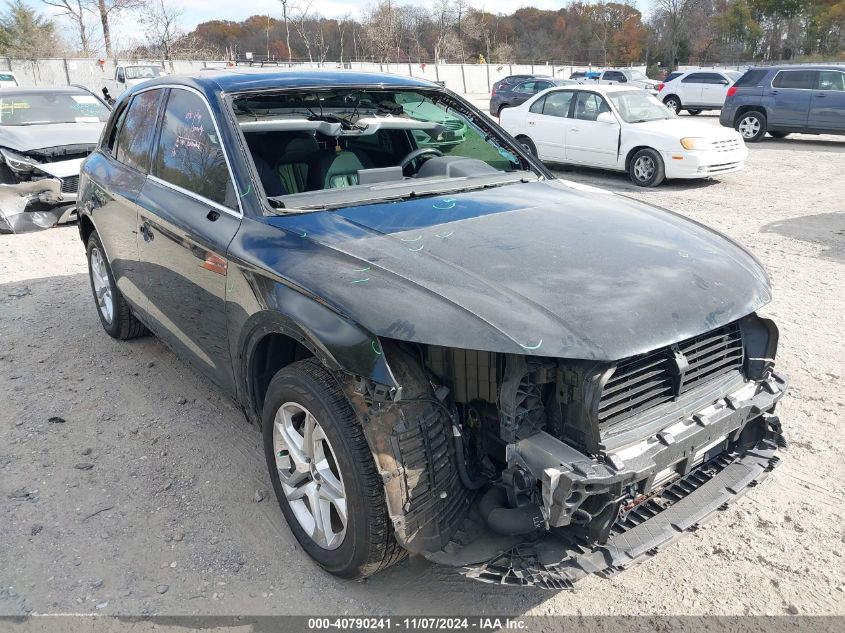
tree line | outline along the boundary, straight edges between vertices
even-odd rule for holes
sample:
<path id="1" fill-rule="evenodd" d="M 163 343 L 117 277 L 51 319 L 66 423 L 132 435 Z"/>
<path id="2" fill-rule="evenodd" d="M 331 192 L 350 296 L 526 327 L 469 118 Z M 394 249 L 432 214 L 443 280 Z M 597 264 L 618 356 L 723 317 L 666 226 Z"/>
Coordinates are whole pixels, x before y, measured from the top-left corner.
<path id="1" fill-rule="evenodd" d="M 397 4 L 396 0 L 381 0 L 359 13 L 336 17 L 322 16 L 314 0 L 279 0 L 279 11 L 273 15 L 253 15 L 241 21 L 211 20 L 186 31 L 178 0 L 42 0 L 52 17 L 14 0 L 0 17 L 0 55 L 28 58 L 103 54 L 110 58 L 211 59 L 326 63 L 356 61 L 416 63 L 565 63 L 615 65 L 647 62 L 651 66 L 673 67 L 677 65 L 826 59 L 845 61 L 845 0 L 653 0 L 647 18 L 627 0 L 623 2 L 573 2 L 555 11 L 523 7 L 509 15 L 494 14 L 479 8 L 480 0 L 435 0 L 428 5 Z M 113 41 L 114 22 L 122 16 L 138 23 L 144 36 L 137 41 Z"/>

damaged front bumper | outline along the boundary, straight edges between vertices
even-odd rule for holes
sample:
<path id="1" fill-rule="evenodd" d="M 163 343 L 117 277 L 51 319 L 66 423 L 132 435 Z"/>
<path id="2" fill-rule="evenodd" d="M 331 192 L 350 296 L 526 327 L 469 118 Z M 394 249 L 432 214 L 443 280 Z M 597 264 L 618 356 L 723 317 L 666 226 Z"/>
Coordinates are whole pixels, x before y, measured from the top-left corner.
<path id="1" fill-rule="evenodd" d="M 13 184 L 0 184 L 0 233 L 18 233 L 49 228 L 62 223 L 75 219 L 77 193 L 62 192 L 62 180 L 56 177 L 50 177 L 37 180 L 20 182 Z"/>
<path id="2" fill-rule="evenodd" d="M 549 530 L 533 541 L 514 541 L 484 562 L 464 566 L 466 575 L 487 582 L 555 588 L 569 587 L 576 579 L 591 573 L 611 574 L 649 557 L 746 492 L 752 486 L 760 482 L 777 463 L 776 450 L 786 445 L 778 418 L 771 413 L 788 386 L 785 379 L 773 373 L 765 380 L 746 383 L 718 401 L 690 416 L 672 423 L 651 436 L 593 459 L 542 432 L 508 446 L 508 465 L 529 471 L 541 485 L 543 508 Z"/>

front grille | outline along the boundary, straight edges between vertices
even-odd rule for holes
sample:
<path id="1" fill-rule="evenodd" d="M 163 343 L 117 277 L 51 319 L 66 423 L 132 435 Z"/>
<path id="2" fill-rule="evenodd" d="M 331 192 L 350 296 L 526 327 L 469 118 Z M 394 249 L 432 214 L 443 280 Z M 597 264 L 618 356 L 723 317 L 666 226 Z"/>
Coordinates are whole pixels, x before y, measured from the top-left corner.
<path id="1" fill-rule="evenodd" d="M 740 148 L 740 141 L 737 139 L 727 139 L 729 140 L 715 141 L 712 144 L 715 150 L 719 152 L 730 152 L 736 150 Z"/>
<path id="2" fill-rule="evenodd" d="M 79 175 L 74 175 L 62 179 L 62 183 L 61 190 L 62 193 L 77 193 L 78 189 L 79 179 Z"/>
<path id="3" fill-rule="evenodd" d="M 733 323 L 655 352 L 620 361 L 602 390 L 598 411 L 599 423 L 603 426 L 618 422 L 635 414 L 669 401 L 706 383 L 741 369 L 743 361 L 743 346 L 741 330 L 738 323 Z"/>

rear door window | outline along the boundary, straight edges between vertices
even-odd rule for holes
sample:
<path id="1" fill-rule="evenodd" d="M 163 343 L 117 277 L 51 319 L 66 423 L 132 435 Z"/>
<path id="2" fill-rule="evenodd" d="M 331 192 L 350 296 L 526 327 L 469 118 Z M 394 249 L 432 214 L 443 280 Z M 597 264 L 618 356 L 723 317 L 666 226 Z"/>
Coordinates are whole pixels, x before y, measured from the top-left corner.
<path id="1" fill-rule="evenodd" d="M 211 114 L 201 97 L 193 92 L 181 89 L 172 89 L 168 98 L 152 172 L 155 177 L 216 203 L 232 209 L 237 208 L 234 190 L 220 139 L 217 135 Z"/>
<path id="2" fill-rule="evenodd" d="M 682 79 L 682 83 L 708 83 L 704 79 L 706 75 L 705 73 L 691 73 Z"/>
<path id="3" fill-rule="evenodd" d="M 135 95 L 129 105 L 120 116 L 116 125 L 117 131 L 116 145 L 112 146 L 112 154 L 119 161 L 144 173 L 148 172 L 150 151 L 153 141 L 158 116 L 162 90 L 154 89 Z"/>
<path id="4" fill-rule="evenodd" d="M 810 90 L 815 88 L 816 83 L 817 71 L 807 70 L 785 70 L 779 72 L 773 81 L 772 85 L 774 88 L 795 89 L 803 89 Z"/>
<path id="5" fill-rule="evenodd" d="M 546 98 L 543 110 L 543 115 L 558 117 L 567 117 L 569 113 L 570 107 L 574 93 L 571 91 L 562 91 L 549 94 Z"/>
<path id="6" fill-rule="evenodd" d="M 515 93 L 524 94 L 533 94 L 536 92 L 535 87 L 536 81 L 526 81 L 517 85 L 513 90 Z"/>
<path id="7" fill-rule="evenodd" d="M 736 87 L 750 87 L 759 86 L 768 73 L 768 70 L 762 69 L 754 69 L 749 70 L 738 79 L 735 84 Z"/>

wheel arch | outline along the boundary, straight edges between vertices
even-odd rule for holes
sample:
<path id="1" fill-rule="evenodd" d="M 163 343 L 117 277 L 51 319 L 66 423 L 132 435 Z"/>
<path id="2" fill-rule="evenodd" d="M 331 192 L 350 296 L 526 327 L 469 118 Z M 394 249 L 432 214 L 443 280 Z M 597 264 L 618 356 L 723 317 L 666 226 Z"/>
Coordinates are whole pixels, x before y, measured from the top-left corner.
<path id="1" fill-rule="evenodd" d="M 378 338 L 359 326 L 334 313 L 334 319 L 324 317 L 316 321 L 321 330 L 304 327 L 298 319 L 274 310 L 264 310 L 251 316 L 243 326 L 238 344 L 239 389 L 242 403 L 252 421 L 259 421 L 267 388 L 274 375 L 289 364 L 305 358 L 314 357 L 331 372 L 342 371 L 352 375 L 362 376 L 391 387 L 399 387 L 386 361 Z M 302 322 L 315 324 L 314 319 Z M 318 307 L 327 310 L 323 305 Z"/>
<path id="2" fill-rule="evenodd" d="M 89 215 L 78 213 L 77 227 L 83 244 L 87 245 L 89 237 L 96 229 L 92 219 Z"/>
<path id="3" fill-rule="evenodd" d="M 648 149 L 654 151 L 659 155 L 662 153 L 657 149 L 649 145 L 639 144 L 630 149 L 626 154 L 625 163 L 624 167 L 626 172 L 629 170 L 631 161 L 635 154 L 641 150 Z"/>
<path id="4" fill-rule="evenodd" d="M 733 126 L 736 127 L 741 117 L 750 112 L 755 111 L 762 113 L 768 121 L 768 115 L 767 108 L 762 105 L 752 105 L 743 105 L 738 107 L 734 116 Z"/>

